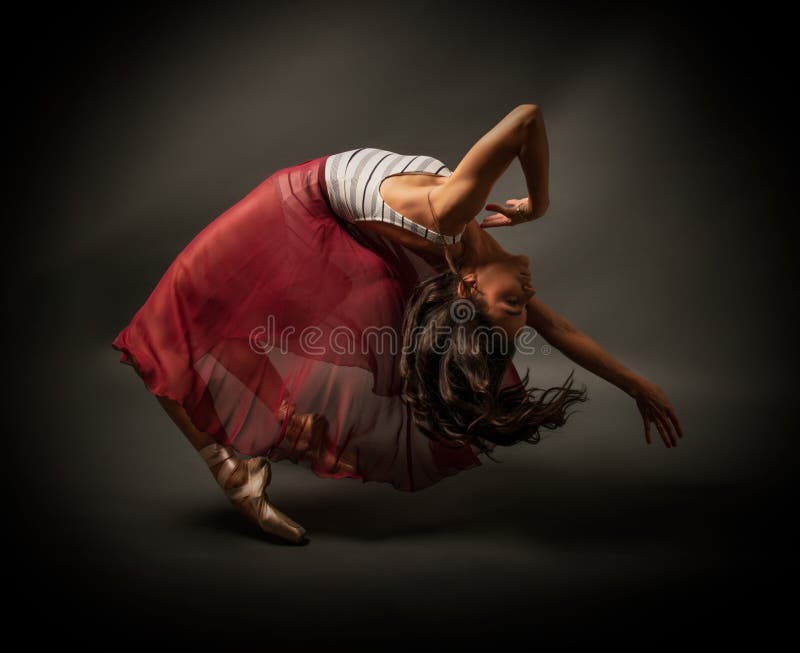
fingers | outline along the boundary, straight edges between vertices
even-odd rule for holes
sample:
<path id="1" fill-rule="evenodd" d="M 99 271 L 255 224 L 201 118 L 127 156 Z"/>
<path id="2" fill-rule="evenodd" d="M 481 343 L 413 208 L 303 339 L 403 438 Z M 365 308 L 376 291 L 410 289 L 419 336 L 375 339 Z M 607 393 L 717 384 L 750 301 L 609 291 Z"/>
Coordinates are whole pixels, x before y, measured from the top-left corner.
<path id="1" fill-rule="evenodd" d="M 670 439 L 662 424 L 655 414 L 651 407 L 646 403 L 637 401 L 637 406 L 644 420 L 645 434 L 648 444 L 652 443 L 650 432 L 650 422 L 652 421 L 662 438 L 667 448 L 671 448 L 672 446 Z"/>
<path id="2" fill-rule="evenodd" d="M 490 203 L 485 206 L 485 210 L 491 211 L 495 211 L 503 215 L 507 216 L 510 211 L 508 208 L 494 203 Z"/>
<path id="3" fill-rule="evenodd" d="M 495 211 L 508 217 L 512 217 L 515 214 L 517 205 L 523 200 L 510 199 L 506 200 L 507 207 L 496 203 L 489 203 L 485 206 L 485 210 Z"/>
<path id="4" fill-rule="evenodd" d="M 672 407 L 668 407 L 667 412 L 671 421 L 678 433 L 678 437 L 683 438 L 682 428 L 678 419 Z"/>
<path id="5" fill-rule="evenodd" d="M 646 411 L 642 410 L 640 406 L 640 411 L 642 415 L 645 431 L 645 435 L 648 445 L 652 444 L 652 438 L 650 432 L 650 428 L 648 420 L 646 416 Z"/>
<path id="6" fill-rule="evenodd" d="M 480 227 L 485 228 L 497 227 L 504 226 L 509 226 L 513 224 L 511 220 L 507 217 L 499 214 L 495 214 L 486 218 L 480 223 Z"/>
<path id="7" fill-rule="evenodd" d="M 673 434 L 677 434 L 677 438 L 683 438 L 682 429 L 671 403 L 661 388 L 657 388 L 658 392 L 655 398 L 655 403 L 653 407 L 660 415 L 664 422 L 665 426 L 670 429 Z M 677 446 L 677 439 L 675 443 Z"/>
<path id="8" fill-rule="evenodd" d="M 667 448 L 671 448 L 670 439 L 666 432 L 664 428 L 658 419 L 655 419 L 653 415 L 649 415 L 655 425 L 661 436 Z"/>
<path id="9" fill-rule="evenodd" d="M 658 424 L 660 424 L 669 437 L 671 445 L 676 447 L 678 443 L 676 434 L 665 414 L 657 409 L 653 409 L 654 416 Z"/>
<path id="10" fill-rule="evenodd" d="M 640 408 L 641 411 L 645 417 L 646 423 L 651 420 L 655 425 L 665 444 L 669 448 L 677 447 L 678 442 L 674 432 L 670 427 L 670 425 L 665 416 L 656 409 L 650 407 Z"/>

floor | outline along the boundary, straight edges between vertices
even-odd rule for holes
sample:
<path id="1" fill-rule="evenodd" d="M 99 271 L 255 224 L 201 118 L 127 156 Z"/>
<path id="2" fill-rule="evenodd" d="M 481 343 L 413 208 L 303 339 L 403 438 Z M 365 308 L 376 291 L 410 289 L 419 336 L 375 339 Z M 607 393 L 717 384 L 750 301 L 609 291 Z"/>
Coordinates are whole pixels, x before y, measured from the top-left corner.
<path id="1" fill-rule="evenodd" d="M 593 402 L 557 437 L 502 453 L 503 464 L 488 462 L 418 493 L 402 493 L 382 484 L 322 479 L 286 461 L 275 465 L 271 496 L 276 505 L 307 528 L 312 540 L 300 547 L 263 536 L 232 509 L 200 459 L 128 367 L 118 364 L 116 352 L 99 347 L 82 352 L 60 352 L 34 364 L 48 365 L 61 394 L 58 410 L 33 410 L 34 432 L 26 439 L 14 495 L 22 527 L 16 537 L 17 563 L 9 569 L 21 613 L 49 613 L 41 635 L 81 641 L 101 635 L 106 642 L 173 634 L 182 638 L 257 637 L 260 646 L 275 642 L 372 646 L 381 649 L 419 644 L 545 642 L 572 644 L 605 640 L 631 644 L 700 641 L 761 642 L 779 636 L 790 611 L 780 589 L 796 569 L 791 542 L 780 530 L 790 514 L 778 467 L 743 460 L 746 449 L 727 451 L 714 434 L 722 403 L 677 396 L 687 436 L 676 450 L 645 448 L 638 414 L 611 390 L 593 385 Z M 755 426 L 742 415 L 737 432 L 719 436 L 741 443 Z M 67 374 L 82 364 L 87 384 L 68 383 Z M 740 464 L 717 465 L 704 474 L 702 465 L 735 455 Z"/>

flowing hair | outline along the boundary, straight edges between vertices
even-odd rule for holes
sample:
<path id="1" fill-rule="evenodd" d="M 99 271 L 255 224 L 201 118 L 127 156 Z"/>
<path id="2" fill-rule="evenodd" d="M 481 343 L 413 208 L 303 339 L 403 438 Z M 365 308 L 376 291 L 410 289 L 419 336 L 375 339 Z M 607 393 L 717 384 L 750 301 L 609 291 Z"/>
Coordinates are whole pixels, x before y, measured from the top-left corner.
<path id="1" fill-rule="evenodd" d="M 402 398 L 409 404 L 414 419 L 421 431 L 431 438 L 455 446 L 461 443 L 472 444 L 491 458 L 488 443 L 508 447 L 519 442 L 538 443 L 540 438 L 539 428 L 555 429 L 564 425 L 568 418 L 567 409 L 573 404 L 588 400 L 586 386 L 579 390 L 573 388 L 573 369 L 564 385 L 544 390 L 528 386 L 530 370 L 520 382 L 501 389 L 504 374 L 516 351 L 513 340 L 504 335 L 504 346 L 497 347 L 495 337 L 483 338 L 482 333 L 497 333 L 486 311 L 488 307 L 483 299 L 468 300 L 458 296 L 457 289 L 463 279 L 448 257 L 451 268 L 417 285 L 405 309 L 403 320 L 403 349 L 400 362 L 400 371 L 403 379 Z"/>

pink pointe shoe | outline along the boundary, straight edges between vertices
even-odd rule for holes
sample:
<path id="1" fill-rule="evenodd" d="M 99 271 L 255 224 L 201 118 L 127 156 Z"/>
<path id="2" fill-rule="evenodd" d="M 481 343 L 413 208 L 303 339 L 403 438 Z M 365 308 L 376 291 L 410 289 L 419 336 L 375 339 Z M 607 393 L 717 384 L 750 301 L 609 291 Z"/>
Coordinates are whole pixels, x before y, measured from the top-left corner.
<path id="1" fill-rule="evenodd" d="M 263 531 L 295 543 L 301 542 L 305 536 L 306 530 L 272 505 L 269 501 L 266 489 L 271 480 L 271 466 L 267 457 L 256 457 L 239 460 L 231 447 L 213 443 L 199 450 L 200 455 L 204 458 L 209 468 L 222 463 L 216 473 L 216 480 L 236 509 L 245 515 L 250 521 L 255 522 Z M 245 471 L 245 481 L 240 485 L 225 487 L 226 483 L 231 476 L 241 465 Z"/>

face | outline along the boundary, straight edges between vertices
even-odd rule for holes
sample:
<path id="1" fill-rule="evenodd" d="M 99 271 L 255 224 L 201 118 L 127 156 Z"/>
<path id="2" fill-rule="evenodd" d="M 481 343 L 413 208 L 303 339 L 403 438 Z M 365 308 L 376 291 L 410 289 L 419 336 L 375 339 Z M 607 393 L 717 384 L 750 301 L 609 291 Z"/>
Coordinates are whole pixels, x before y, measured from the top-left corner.
<path id="1" fill-rule="evenodd" d="M 527 256 L 519 255 L 481 265 L 468 274 L 463 275 L 465 280 L 471 284 L 471 293 L 474 298 L 477 293 L 488 305 L 488 315 L 494 325 L 503 328 L 512 340 L 518 331 L 526 325 L 527 313 L 526 303 L 536 292 L 531 283 L 530 262 Z M 460 288 L 458 294 L 465 296 Z"/>

